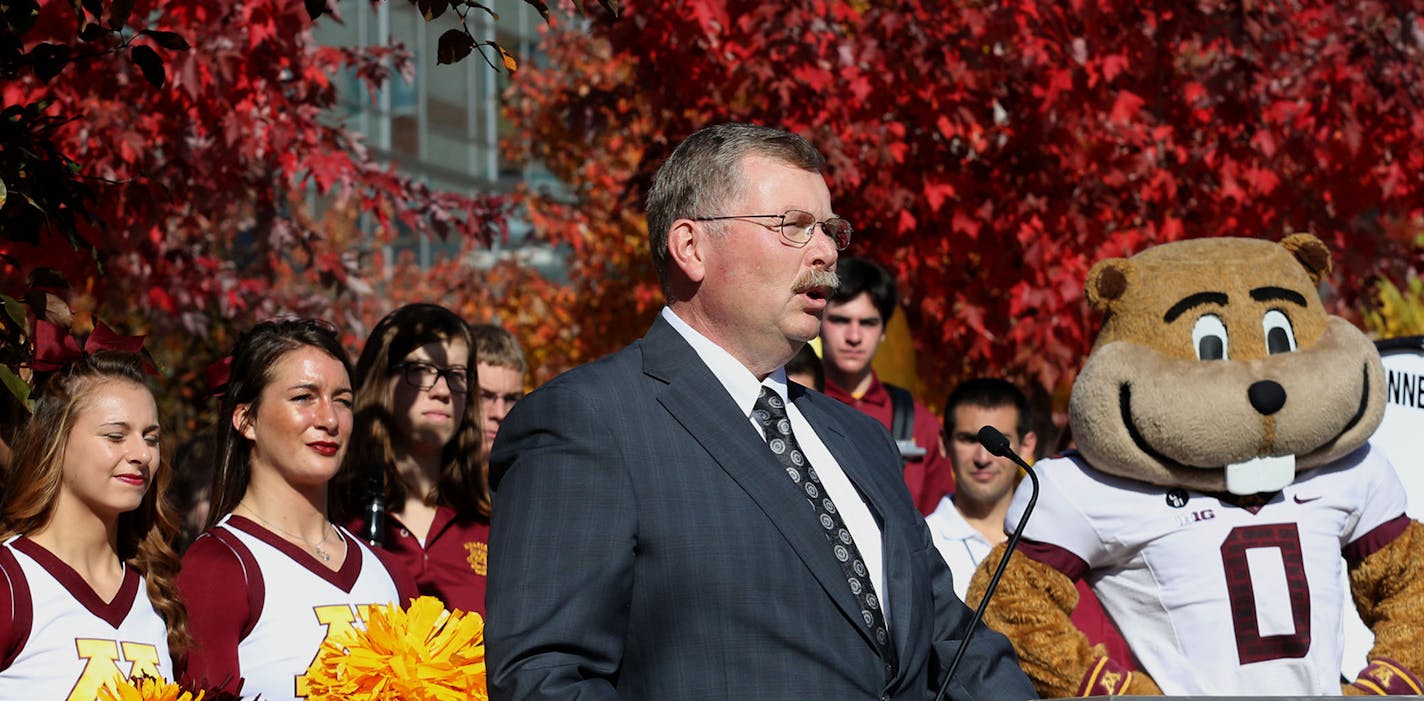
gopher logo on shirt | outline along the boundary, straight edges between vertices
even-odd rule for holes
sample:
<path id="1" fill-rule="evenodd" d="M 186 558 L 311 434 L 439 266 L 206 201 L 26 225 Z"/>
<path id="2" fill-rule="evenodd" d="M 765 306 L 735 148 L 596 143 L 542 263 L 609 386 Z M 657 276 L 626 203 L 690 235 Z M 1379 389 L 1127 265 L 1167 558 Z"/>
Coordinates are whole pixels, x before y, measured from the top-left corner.
<path id="1" fill-rule="evenodd" d="M 105 682 L 119 677 L 130 678 L 148 676 L 157 679 L 162 676 L 159 670 L 159 654 L 156 646 L 146 643 L 100 639 L 75 638 L 76 651 L 79 658 L 85 660 L 85 666 L 68 699 L 72 701 L 88 701 L 94 699 Z M 120 661 L 130 663 L 129 673 L 125 675 L 119 666 Z"/>
<path id="2" fill-rule="evenodd" d="M 467 553 L 467 561 L 475 574 L 482 576 L 486 576 L 487 572 L 488 550 L 487 544 L 482 542 L 468 542 L 464 544 Z"/>

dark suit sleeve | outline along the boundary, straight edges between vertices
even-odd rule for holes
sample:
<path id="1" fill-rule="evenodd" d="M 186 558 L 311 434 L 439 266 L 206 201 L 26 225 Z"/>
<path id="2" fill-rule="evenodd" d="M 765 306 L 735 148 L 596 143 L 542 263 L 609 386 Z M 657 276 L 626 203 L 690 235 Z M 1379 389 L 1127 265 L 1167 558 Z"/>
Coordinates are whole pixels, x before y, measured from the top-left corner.
<path id="1" fill-rule="evenodd" d="M 1019 665 L 1016 655 L 1009 641 L 1001 634 L 985 626 L 980 622 L 949 688 L 948 697 L 958 701 L 1007 701 L 1015 699 L 1037 699 L 1038 695 Z M 926 566 L 931 574 L 935 611 L 935 620 L 930 681 L 932 699 L 960 646 L 973 613 L 954 593 L 950 571 L 934 546 L 928 529 L 922 519 L 918 525 L 923 546 L 916 554 L 927 559 Z"/>
<path id="2" fill-rule="evenodd" d="M 636 527 L 633 488 L 617 446 L 619 427 L 606 399 L 600 402 L 568 382 L 542 389 L 521 400 L 501 428 L 491 458 L 491 475 L 495 483 L 487 596 L 488 613 L 487 642 L 489 692 L 492 700 L 617 699 L 614 683 L 622 660 L 631 594 Z"/>

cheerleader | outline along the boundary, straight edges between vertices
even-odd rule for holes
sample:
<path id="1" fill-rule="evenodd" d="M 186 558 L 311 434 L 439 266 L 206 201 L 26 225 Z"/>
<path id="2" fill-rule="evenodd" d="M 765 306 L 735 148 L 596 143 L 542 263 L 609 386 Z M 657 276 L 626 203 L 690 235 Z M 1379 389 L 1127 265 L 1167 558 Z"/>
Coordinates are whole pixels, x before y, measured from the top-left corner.
<path id="1" fill-rule="evenodd" d="M 145 381 L 144 361 L 138 355 L 106 351 L 76 358 L 39 384 L 33 414 L 18 432 L 0 511 L 0 675 L 0 697 L 93 701 L 102 685 L 122 676 L 173 679 L 170 652 L 182 653 L 189 644 L 185 614 L 174 587 L 179 561 L 167 542 L 178 532 L 176 521 L 163 498 L 170 474 L 160 459 L 160 431 L 155 400 Z"/>
<path id="2" fill-rule="evenodd" d="M 178 584 L 189 614 L 194 643 L 182 665 L 184 677 L 199 686 L 216 687 L 272 701 L 306 696 L 305 673 L 326 637 L 360 623 L 360 609 L 373 604 L 407 604 L 415 585 L 396 568 L 390 568 L 349 532 L 329 521 L 327 483 L 336 473 L 351 437 L 354 396 L 347 357 L 331 328 L 310 319 L 261 322 L 238 341 L 216 429 L 216 458 L 209 529 L 186 552 Z"/>
<path id="3" fill-rule="evenodd" d="M 357 363 L 357 405 L 352 445 L 335 485 L 347 523 L 360 530 L 369 542 L 379 543 L 414 579 L 420 593 L 440 598 L 448 608 L 484 613 L 490 502 L 482 468 L 480 412 L 474 391 L 474 345 L 466 323 L 447 308 L 431 304 L 412 304 L 390 313 L 375 326 Z"/>

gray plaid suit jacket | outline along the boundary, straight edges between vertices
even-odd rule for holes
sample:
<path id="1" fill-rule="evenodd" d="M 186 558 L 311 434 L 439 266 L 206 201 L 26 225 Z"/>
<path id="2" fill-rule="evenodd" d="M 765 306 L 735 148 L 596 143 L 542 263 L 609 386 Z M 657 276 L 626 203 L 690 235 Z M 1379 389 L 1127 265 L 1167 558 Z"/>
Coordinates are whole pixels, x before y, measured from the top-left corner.
<path id="1" fill-rule="evenodd" d="M 837 459 L 881 523 L 890 609 L 888 617 L 899 664 L 892 667 L 881 661 L 814 513 L 723 387 L 675 329 L 659 318 L 645 338 L 617 353 L 562 375 L 520 401 L 502 425 L 491 459 L 491 479 L 495 489 L 487 596 L 487 655 L 491 699 L 616 699 L 651 701 L 926 700 L 932 698 L 972 614 L 953 594 L 950 576 L 900 478 L 901 462 L 893 440 L 879 423 L 832 399 L 792 384 L 789 396 Z M 1036 697 L 1005 638 L 981 626 L 949 691 L 955 700 L 1001 701 Z"/>

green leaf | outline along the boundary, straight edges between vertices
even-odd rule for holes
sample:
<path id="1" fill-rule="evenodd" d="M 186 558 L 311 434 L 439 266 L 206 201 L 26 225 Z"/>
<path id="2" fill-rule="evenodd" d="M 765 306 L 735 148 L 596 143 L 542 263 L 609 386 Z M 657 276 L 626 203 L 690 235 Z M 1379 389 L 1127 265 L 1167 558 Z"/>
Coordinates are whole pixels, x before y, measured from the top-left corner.
<path id="1" fill-rule="evenodd" d="M 190 49 L 188 42 L 178 33 L 169 31 L 149 30 L 141 30 L 140 35 L 146 36 L 153 40 L 157 45 L 166 49 L 178 51 L 186 51 Z"/>
<path id="2" fill-rule="evenodd" d="M 13 322 L 23 329 L 26 325 L 27 316 L 24 305 L 17 300 L 7 295 L 0 294 L 0 306 L 3 306 L 6 313 Z"/>
<path id="3" fill-rule="evenodd" d="M 166 74 L 162 59 L 153 48 L 145 45 L 136 45 L 131 48 L 131 58 L 138 66 L 147 80 L 156 87 L 162 87 L 166 80 Z"/>
<path id="4" fill-rule="evenodd" d="M 437 51 L 437 64 L 453 64 L 468 56 L 475 47 L 475 39 L 464 30 L 460 29 L 449 29 L 439 37 Z"/>
<path id="5" fill-rule="evenodd" d="M 21 404 L 28 406 L 31 389 L 29 384 L 22 379 L 8 366 L 0 365 L 0 381 Z"/>
<path id="6" fill-rule="evenodd" d="M 0 209 L 4 206 L 8 193 L 3 180 L 0 180 Z"/>

